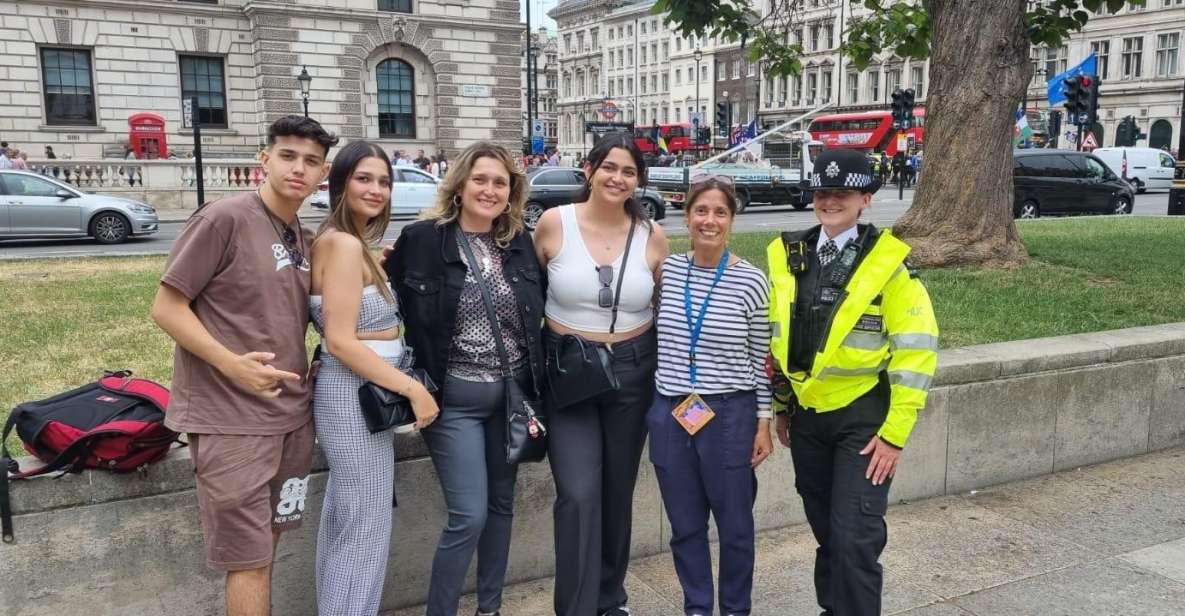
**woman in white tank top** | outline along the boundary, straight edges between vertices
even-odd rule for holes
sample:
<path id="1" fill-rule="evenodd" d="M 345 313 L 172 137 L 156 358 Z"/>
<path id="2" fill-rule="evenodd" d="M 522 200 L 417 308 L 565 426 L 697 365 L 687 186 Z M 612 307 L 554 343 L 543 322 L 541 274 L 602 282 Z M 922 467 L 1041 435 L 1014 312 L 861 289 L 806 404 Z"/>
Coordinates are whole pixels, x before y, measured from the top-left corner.
<path id="1" fill-rule="evenodd" d="M 548 373 L 554 372 L 562 335 L 573 335 L 609 350 L 618 387 L 579 401 L 563 401 L 564 392 L 551 391 L 545 398 L 549 420 L 549 458 L 556 484 L 555 523 L 556 575 L 554 606 L 557 616 L 628 615 L 624 581 L 629 559 L 633 492 L 646 433 L 645 415 L 653 400 L 656 347 L 653 325 L 653 304 L 661 264 L 670 251 L 663 228 L 647 219 L 633 194 L 647 171 L 642 155 L 629 134 L 615 133 L 603 137 L 585 160 L 586 190 L 582 202 L 547 210 L 540 219 L 534 239 L 539 262 L 547 269 L 549 282 L 545 308 Z"/>

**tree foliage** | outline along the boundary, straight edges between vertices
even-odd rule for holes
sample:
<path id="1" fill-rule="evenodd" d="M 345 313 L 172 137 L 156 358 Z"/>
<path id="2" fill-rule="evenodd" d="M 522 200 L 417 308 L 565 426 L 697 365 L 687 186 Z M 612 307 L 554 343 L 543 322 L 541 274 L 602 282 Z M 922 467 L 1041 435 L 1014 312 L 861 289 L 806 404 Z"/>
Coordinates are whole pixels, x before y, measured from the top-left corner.
<path id="1" fill-rule="evenodd" d="M 772 0 L 770 11 L 761 16 L 747 0 L 657 0 L 653 10 L 655 14 L 667 13 L 666 23 L 683 36 L 702 35 L 743 43 L 748 60 L 762 62 L 767 73 L 774 77 L 801 74 L 803 49 L 798 43 L 790 43 L 784 32 L 798 27 L 805 0 Z M 863 69 L 872 63 L 879 53 L 890 52 L 901 58 L 925 59 L 930 55 L 931 23 L 926 0 L 913 4 L 882 0 L 837 0 L 866 8 L 865 14 L 848 22 L 846 32 L 842 34 L 842 51 L 856 68 Z M 1126 5 L 1143 6 L 1147 0 L 1047 0 L 1032 5 L 1025 16 L 1030 42 L 1035 45 L 1057 47 L 1072 33 L 1082 30 L 1092 13 L 1115 13 Z"/>

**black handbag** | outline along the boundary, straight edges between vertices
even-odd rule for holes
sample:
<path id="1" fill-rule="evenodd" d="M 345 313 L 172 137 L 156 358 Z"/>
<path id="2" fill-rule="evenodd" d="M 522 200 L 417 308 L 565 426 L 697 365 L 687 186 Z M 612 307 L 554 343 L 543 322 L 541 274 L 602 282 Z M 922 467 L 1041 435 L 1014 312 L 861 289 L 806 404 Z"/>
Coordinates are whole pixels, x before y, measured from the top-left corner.
<path id="1" fill-rule="evenodd" d="M 548 345 L 548 359 L 547 364 L 548 386 L 553 403 L 558 408 L 574 405 L 603 393 L 620 389 L 620 384 L 614 371 L 612 351 L 607 344 L 590 341 L 575 334 L 566 334 Z M 614 334 L 620 296 L 636 225 L 635 221 L 631 223 L 612 305 L 612 314 L 609 335 Z"/>
<path id="2" fill-rule="evenodd" d="M 379 433 L 395 427 L 414 424 L 416 420 L 410 400 L 406 397 L 367 380 L 357 391 L 364 420 L 370 433 Z M 424 369 L 414 369 L 406 374 L 422 385 L 431 393 L 436 393 L 437 387 Z"/>
<path id="3" fill-rule="evenodd" d="M 547 430 L 541 415 L 537 384 L 534 397 L 528 397 L 518 384 L 511 369 L 507 351 L 502 338 L 500 326 L 487 281 L 480 269 L 467 237 L 458 225 L 457 232 L 466 255 L 468 263 L 481 291 L 484 305 L 498 352 L 506 409 L 506 427 L 505 450 L 507 464 L 543 461 L 547 452 Z"/>

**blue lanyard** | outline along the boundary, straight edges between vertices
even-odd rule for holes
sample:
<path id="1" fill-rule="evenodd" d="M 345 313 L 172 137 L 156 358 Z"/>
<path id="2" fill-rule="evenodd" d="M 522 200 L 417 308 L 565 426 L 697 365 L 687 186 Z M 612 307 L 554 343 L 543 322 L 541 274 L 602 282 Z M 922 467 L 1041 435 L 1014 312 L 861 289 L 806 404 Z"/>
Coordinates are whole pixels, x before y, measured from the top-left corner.
<path id="1" fill-rule="evenodd" d="M 697 382 L 697 374 L 696 351 L 708 305 L 713 291 L 721 279 L 730 255 L 729 251 L 726 247 L 716 269 L 714 279 L 705 296 L 704 301 L 700 308 L 698 317 L 693 320 L 693 308 L 690 288 L 693 263 L 693 255 L 688 255 L 688 267 L 684 291 L 685 315 L 690 334 L 689 353 L 689 361 L 690 383 L 694 389 Z"/>

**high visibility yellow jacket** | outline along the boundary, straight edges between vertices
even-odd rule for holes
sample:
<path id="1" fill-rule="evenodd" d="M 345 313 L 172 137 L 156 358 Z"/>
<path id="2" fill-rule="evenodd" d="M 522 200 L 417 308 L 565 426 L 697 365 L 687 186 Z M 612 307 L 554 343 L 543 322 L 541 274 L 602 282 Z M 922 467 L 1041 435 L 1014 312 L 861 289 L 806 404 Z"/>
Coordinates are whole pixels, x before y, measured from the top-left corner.
<path id="1" fill-rule="evenodd" d="M 790 270 L 784 238 L 778 237 L 767 246 L 771 286 L 769 316 L 772 326 L 771 352 L 776 380 L 787 379 L 799 404 L 822 413 L 844 408 L 877 385 L 880 372 L 887 370 L 891 390 L 887 418 L 877 434 L 885 441 L 903 448 L 915 423 L 918 410 L 924 406 L 937 363 L 938 329 L 928 292 L 904 262 L 911 248 L 887 231 L 880 231 L 855 269 L 836 304 L 826 336 L 815 354 L 811 371 L 790 371 L 788 359 L 791 343 L 793 306 L 796 300 L 796 278 Z M 855 329 L 858 323 L 880 322 L 880 332 Z M 774 412 L 786 410 L 787 397 L 774 395 Z M 882 298 L 878 306 L 874 301 L 878 296 Z"/>

